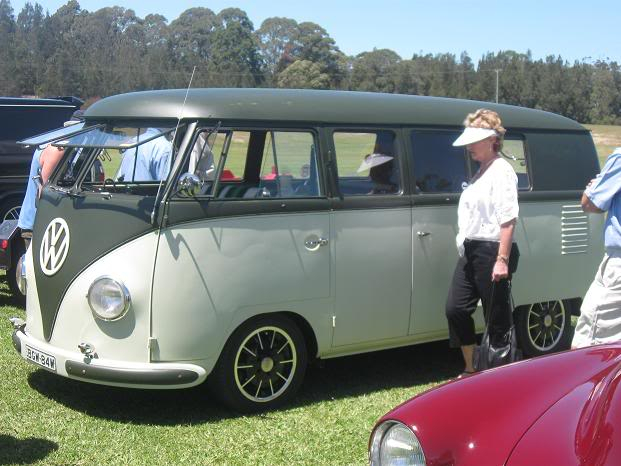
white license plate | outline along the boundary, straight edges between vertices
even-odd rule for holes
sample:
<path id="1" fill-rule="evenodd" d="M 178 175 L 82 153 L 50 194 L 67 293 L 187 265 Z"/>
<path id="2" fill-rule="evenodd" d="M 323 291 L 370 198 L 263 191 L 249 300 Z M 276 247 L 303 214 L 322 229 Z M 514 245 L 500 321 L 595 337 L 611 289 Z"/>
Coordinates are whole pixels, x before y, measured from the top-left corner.
<path id="1" fill-rule="evenodd" d="M 52 371 L 56 372 L 56 361 L 55 357 L 42 352 L 27 345 L 26 346 L 26 359 L 42 367 Z"/>

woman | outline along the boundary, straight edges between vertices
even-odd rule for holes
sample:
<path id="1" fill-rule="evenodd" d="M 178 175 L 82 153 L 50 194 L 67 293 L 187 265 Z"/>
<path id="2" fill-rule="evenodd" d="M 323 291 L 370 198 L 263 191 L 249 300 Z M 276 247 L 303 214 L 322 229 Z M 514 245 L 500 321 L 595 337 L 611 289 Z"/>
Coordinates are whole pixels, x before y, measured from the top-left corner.
<path id="1" fill-rule="evenodd" d="M 458 210 L 458 231 L 456 242 L 460 257 L 456 266 L 446 305 L 446 314 L 448 321 L 451 347 L 461 347 L 465 364 L 464 375 L 474 373 L 473 354 L 476 341 L 474 322 L 472 316 L 480 299 L 486 312 L 489 308 L 493 281 L 495 290 L 493 294 L 493 317 L 489 325 L 490 343 L 503 344 L 504 337 L 511 325 L 511 312 L 509 280 L 510 276 L 509 258 L 511 254 L 513 235 L 518 213 L 517 188 L 517 177 L 510 164 L 499 156 L 506 130 L 502 127 L 499 115 L 491 110 L 481 109 L 468 115 L 464 123 L 465 129 L 453 145 L 466 147 L 472 159 L 479 163 L 479 169 L 461 195 Z"/>

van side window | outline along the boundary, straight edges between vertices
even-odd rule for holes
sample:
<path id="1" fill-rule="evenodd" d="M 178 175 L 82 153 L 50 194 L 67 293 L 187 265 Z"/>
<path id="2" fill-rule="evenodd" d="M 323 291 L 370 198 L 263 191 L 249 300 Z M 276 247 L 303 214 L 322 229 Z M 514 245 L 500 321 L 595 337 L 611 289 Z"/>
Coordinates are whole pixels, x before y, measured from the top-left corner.
<path id="1" fill-rule="evenodd" d="M 196 137 L 190 158 L 189 171 L 195 173 L 204 184 L 202 194 L 211 196 L 216 174 L 227 139 L 230 135 L 230 143 L 215 197 L 219 199 L 285 198 L 300 197 L 313 197 L 321 195 L 317 167 L 315 136 L 309 131 L 280 131 L 264 129 L 254 129 L 249 131 L 225 130 L 209 136 L 209 141 L 205 145 L 207 132 L 201 133 Z"/>
<path id="2" fill-rule="evenodd" d="M 506 136 L 504 140 L 501 155 L 506 161 L 510 163 L 516 174 L 518 181 L 518 190 L 530 190 L 531 184 L 529 174 L 524 140 L 516 136 Z M 474 175 L 478 169 L 478 163 L 470 159 L 469 162 L 471 165 L 471 171 Z"/>
<path id="3" fill-rule="evenodd" d="M 468 179 L 466 168 L 464 148 L 458 147 L 453 147 L 452 142 L 459 136 L 460 132 L 446 131 L 412 131 L 411 136 L 413 163 L 416 191 L 420 193 L 457 193 L 462 191 Z"/>
<path id="4" fill-rule="evenodd" d="M 526 154 L 524 140 L 516 137 L 505 137 L 502 152 L 504 154 L 505 158 L 512 166 L 518 178 L 518 190 L 530 190 L 531 184 L 528 171 L 528 167 Z"/>
<path id="5" fill-rule="evenodd" d="M 367 132 L 349 131 L 334 131 L 333 139 L 336 156 L 338 175 L 338 183 L 340 192 L 343 196 L 376 195 L 398 194 L 401 190 L 399 166 L 395 144 L 395 134 L 391 131 L 371 131 Z"/>
<path id="6" fill-rule="evenodd" d="M 189 171 L 198 176 L 202 182 L 211 181 L 215 180 L 215 172 L 220 160 L 229 130 L 216 133 L 209 133 L 209 129 L 199 132 L 195 138 L 190 157 L 189 167 Z M 227 155 L 226 163 L 221 176 L 221 180 L 232 181 L 243 181 L 243 177 L 247 156 L 250 137 L 250 132 L 246 131 L 232 131 L 231 140 Z"/>
<path id="7" fill-rule="evenodd" d="M 317 174 L 317 168 L 316 153 L 313 135 L 308 132 L 284 131 L 269 131 L 266 136 L 266 140 L 263 153 L 259 189 L 264 193 L 266 187 L 269 192 L 269 197 L 306 197 L 319 195 L 319 182 Z"/>

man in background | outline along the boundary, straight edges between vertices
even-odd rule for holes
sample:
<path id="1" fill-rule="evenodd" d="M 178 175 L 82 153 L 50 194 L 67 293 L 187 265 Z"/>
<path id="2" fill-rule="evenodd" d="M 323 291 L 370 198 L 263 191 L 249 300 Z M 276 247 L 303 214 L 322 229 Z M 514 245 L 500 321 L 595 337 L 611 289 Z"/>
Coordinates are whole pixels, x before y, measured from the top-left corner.
<path id="1" fill-rule="evenodd" d="M 604 232 L 605 254 L 592 283 L 583 301 L 572 344 L 572 348 L 576 348 L 619 341 L 621 337 L 621 182 L 621 147 L 618 147 L 608 158 L 599 175 L 588 184 L 582 196 L 581 203 L 583 211 L 590 213 L 607 213 Z"/>
<path id="2" fill-rule="evenodd" d="M 26 192 L 21 208 L 18 223 L 19 227 L 27 249 L 31 241 L 36 212 L 36 201 L 40 195 L 42 187 L 46 184 L 64 153 L 63 149 L 50 145 L 43 148 L 37 148 L 33 155 L 28 180 Z M 83 111 L 77 110 L 72 116 L 71 120 L 64 123 L 65 127 L 80 123 L 82 121 Z"/>

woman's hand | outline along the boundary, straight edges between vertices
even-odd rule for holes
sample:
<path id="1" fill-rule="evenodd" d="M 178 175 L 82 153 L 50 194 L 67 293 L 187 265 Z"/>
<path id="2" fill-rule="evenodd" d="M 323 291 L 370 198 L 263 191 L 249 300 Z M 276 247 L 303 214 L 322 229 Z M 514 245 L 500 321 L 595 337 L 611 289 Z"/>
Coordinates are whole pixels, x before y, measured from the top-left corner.
<path id="1" fill-rule="evenodd" d="M 497 282 L 508 277 L 508 265 L 505 261 L 498 259 L 495 263 L 493 268 L 492 275 L 492 281 Z"/>

